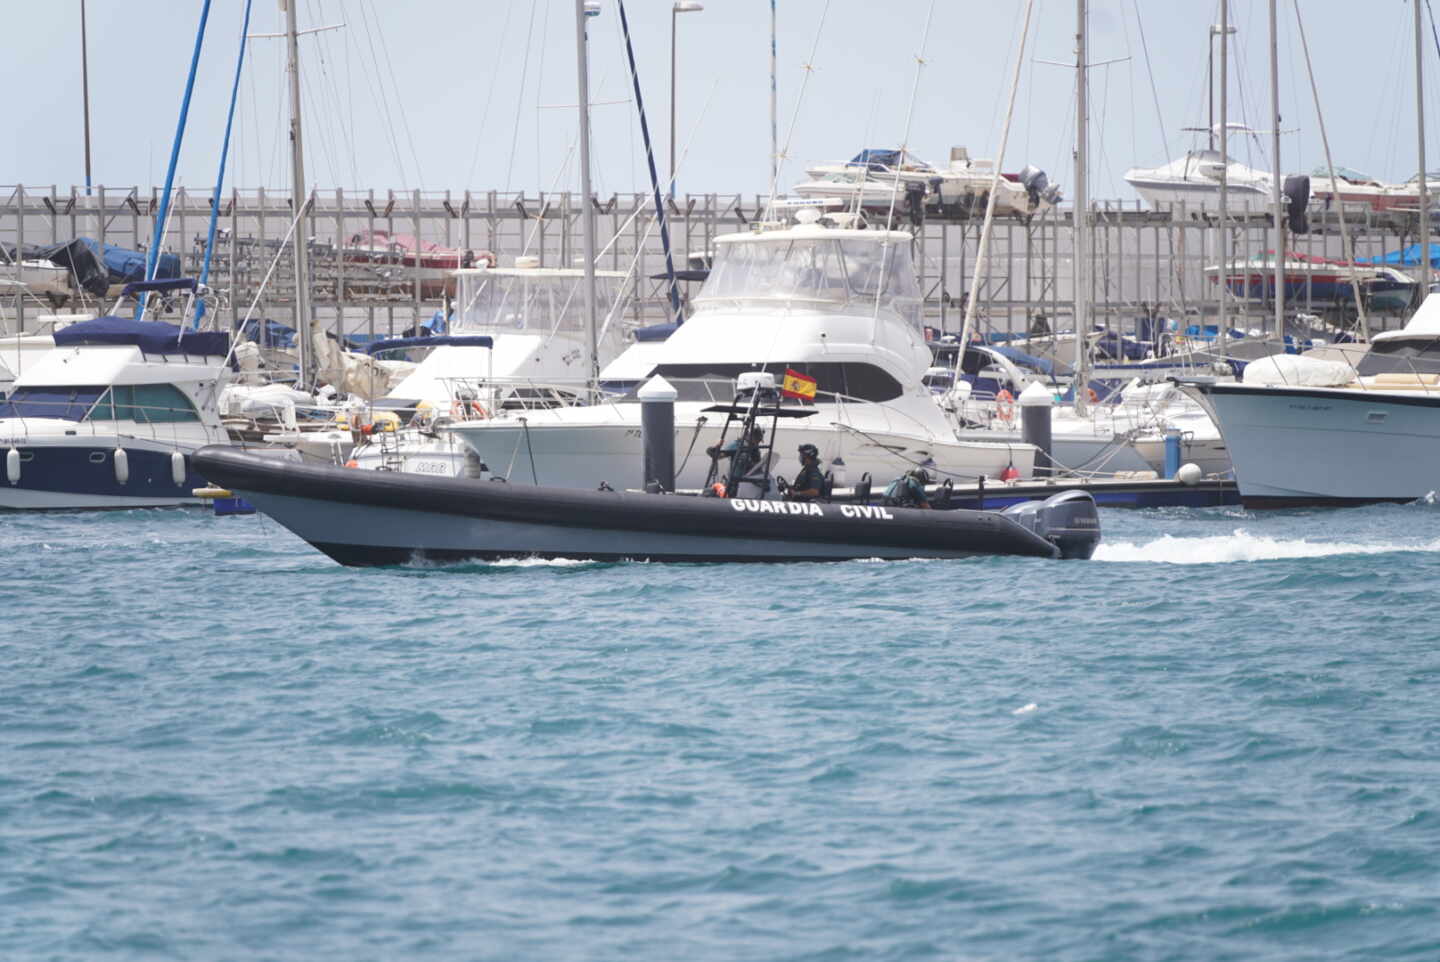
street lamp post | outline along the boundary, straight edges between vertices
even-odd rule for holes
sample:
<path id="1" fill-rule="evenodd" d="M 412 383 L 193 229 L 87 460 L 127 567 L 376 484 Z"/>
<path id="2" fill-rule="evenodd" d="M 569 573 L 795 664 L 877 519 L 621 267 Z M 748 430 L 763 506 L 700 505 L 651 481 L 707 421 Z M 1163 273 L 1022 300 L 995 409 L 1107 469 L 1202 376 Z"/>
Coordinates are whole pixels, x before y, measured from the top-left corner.
<path id="1" fill-rule="evenodd" d="M 676 142 L 676 27 L 678 14 L 702 11 L 704 5 L 696 0 L 675 0 L 672 7 L 671 72 L 670 99 L 670 145 L 669 186 L 668 195 L 673 201 L 675 190 L 676 166 L 675 146 Z"/>

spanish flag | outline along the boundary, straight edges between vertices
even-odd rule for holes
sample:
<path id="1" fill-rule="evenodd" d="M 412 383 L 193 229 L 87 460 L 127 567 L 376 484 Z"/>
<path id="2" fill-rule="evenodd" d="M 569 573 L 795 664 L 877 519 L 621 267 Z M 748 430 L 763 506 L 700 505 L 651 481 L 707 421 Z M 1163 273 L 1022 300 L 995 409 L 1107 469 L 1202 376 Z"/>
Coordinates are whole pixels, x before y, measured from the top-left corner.
<path id="1" fill-rule="evenodd" d="M 787 369 L 782 384 L 781 392 L 783 396 L 814 401 L 817 391 L 817 381 L 813 378 L 792 369 Z"/>

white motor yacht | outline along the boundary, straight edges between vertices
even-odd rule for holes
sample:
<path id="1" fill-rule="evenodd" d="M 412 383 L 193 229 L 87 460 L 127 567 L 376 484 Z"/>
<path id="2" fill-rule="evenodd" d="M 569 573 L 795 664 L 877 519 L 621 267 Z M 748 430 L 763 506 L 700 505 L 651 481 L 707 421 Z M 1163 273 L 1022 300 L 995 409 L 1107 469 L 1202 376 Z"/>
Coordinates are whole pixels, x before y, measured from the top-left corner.
<path id="1" fill-rule="evenodd" d="M 1225 171 L 1227 183 L 1227 209 L 1232 213 L 1269 211 L 1271 205 L 1272 175 L 1227 158 L 1217 149 L 1191 150 L 1183 157 L 1154 168 L 1132 168 L 1123 177 L 1151 207 L 1160 209 L 1183 204 L 1192 210 L 1218 210 L 1221 172 Z"/>
<path id="2" fill-rule="evenodd" d="M 920 319 L 921 297 L 911 264 L 911 234 L 897 231 L 835 229 L 807 222 L 785 229 L 717 237 L 714 268 L 694 299 L 694 314 L 659 346 L 653 368 L 680 393 L 675 407 L 677 487 L 694 488 L 704 484 L 710 463 L 705 450 L 717 442 L 725 416 L 713 408 L 728 408 L 742 373 L 766 370 L 779 382 L 790 372 L 815 381 L 814 400 L 796 400 L 811 416 L 781 419 L 772 445 L 780 460 L 772 468 L 784 475 L 798 470 L 797 445 L 814 442 L 841 485 L 867 474 L 880 483 L 919 465 L 956 480 L 998 476 L 1010 466 L 1028 476 L 1036 449 L 1024 443 L 960 442 L 923 380 L 931 361 Z M 643 485 L 640 405 L 632 395 L 589 406 L 498 411 L 492 418 L 455 423 L 451 428 L 493 473 L 515 482 L 593 488 L 603 482 L 627 489 Z"/>
<path id="3" fill-rule="evenodd" d="M 19 373 L 7 398 L 0 402 L 0 455 L 5 465 L 0 477 L 0 509 L 122 508 L 200 503 L 190 492 L 205 482 L 189 469 L 190 455 L 203 445 L 228 441 L 215 406 L 219 383 L 225 373 L 226 335 L 185 332 L 172 324 L 106 317 L 70 325 L 54 334 L 55 346 L 42 357 L 31 358 Z"/>
<path id="4" fill-rule="evenodd" d="M 1195 386 L 1212 409 L 1234 464 L 1242 503 L 1249 508 L 1338 505 L 1414 501 L 1440 489 L 1440 294 L 1430 294 L 1403 330 L 1375 334 L 1368 350 L 1354 367 L 1339 361 L 1281 355 L 1250 362 L 1241 383 L 1199 383 Z"/>
<path id="5" fill-rule="evenodd" d="M 377 409 L 396 411 L 406 419 L 419 412 L 414 424 L 388 431 L 393 422 L 386 418 L 376 423 L 382 429 L 353 451 L 349 459 L 356 467 L 456 476 L 464 470 L 467 448 L 449 433 L 448 426 L 456 422 L 488 418 L 512 405 L 570 405 L 583 395 L 588 369 L 589 346 L 584 314 L 584 271 L 579 268 L 540 268 L 535 258 L 519 258 L 513 268 L 483 268 L 454 271 L 458 300 L 448 339 L 456 342 L 433 347 L 413 372 L 374 405 Z M 602 366 L 620 355 L 625 346 L 628 274 L 614 271 L 596 271 L 596 304 L 607 305 L 599 327 L 597 345 Z M 425 339 L 410 339 L 403 343 L 424 348 Z"/>

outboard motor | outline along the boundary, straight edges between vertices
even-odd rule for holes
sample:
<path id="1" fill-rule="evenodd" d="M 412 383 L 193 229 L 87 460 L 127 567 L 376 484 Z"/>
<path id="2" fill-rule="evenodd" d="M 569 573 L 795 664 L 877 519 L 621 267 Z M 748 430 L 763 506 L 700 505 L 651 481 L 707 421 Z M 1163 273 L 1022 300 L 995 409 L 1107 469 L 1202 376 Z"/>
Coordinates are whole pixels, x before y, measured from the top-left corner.
<path id="1" fill-rule="evenodd" d="M 1090 559 L 1100 541 L 1101 533 L 1096 505 L 1090 493 L 1082 490 L 1070 490 L 1051 496 L 1042 502 L 1032 501 L 1019 503 L 1004 510 L 1002 515 L 1056 545 L 1061 559 Z"/>
<path id="2" fill-rule="evenodd" d="M 1293 233 L 1308 233 L 1308 224 L 1305 214 L 1311 192 L 1310 179 L 1308 175 L 1290 175 L 1285 178 L 1282 191 L 1286 204 L 1288 228 Z"/>
<path id="3" fill-rule="evenodd" d="M 1033 165 L 1027 165 L 1019 174 L 1020 183 L 1024 186 L 1027 192 L 1032 210 L 1039 207 L 1041 201 L 1049 185 L 1048 178 L 1044 171 Z"/>

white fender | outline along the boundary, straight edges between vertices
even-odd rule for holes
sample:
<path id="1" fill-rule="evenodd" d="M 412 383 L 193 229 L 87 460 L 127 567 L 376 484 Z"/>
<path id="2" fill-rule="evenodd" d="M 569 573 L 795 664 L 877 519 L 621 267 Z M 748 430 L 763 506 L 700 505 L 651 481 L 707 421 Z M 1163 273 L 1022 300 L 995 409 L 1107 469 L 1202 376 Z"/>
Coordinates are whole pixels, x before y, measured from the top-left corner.
<path id="1" fill-rule="evenodd" d="M 6 476 L 8 481 L 13 485 L 19 483 L 21 475 L 21 466 L 20 453 L 17 448 L 12 446 L 8 451 L 6 457 Z"/>
<path id="2" fill-rule="evenodd" d="M 171 464 L 172 480 L 177 487 L 183 487 L 187 474 L 185 457 L 180 451 L 174 451 L 171 456 Z"/>
<path id="3" fill-rule="evenodd" d="M 115 477 L 118 484 L 124 485 L 128 482 L 129 476 L 128 455 L 123 447 L 116 447 L 112 453 Z"/>

